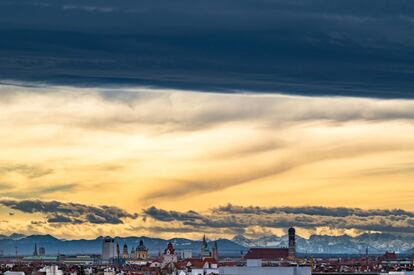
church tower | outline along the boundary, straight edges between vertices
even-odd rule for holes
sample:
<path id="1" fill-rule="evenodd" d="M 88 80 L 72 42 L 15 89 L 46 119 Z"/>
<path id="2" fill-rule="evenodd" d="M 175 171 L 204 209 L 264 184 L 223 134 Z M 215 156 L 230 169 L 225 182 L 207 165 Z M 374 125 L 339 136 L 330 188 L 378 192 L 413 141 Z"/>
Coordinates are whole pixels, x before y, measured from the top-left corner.
<path id="1" fill-rule="evenodd" d="M 123 247 L 123 253 L 122 258 L 124 259 L 128 259 L 129 257 L 128 251 L 128 247 L 126 243 L 125 243 Z"/>
<path id="2" fill-rule="evenodd" d="M 136 257 L 137 258 L 143 260 L 147 260 L 149 256 L 148 255 L 148 250 L 145 246 L 142 239 L 141 241 L 140 239 L 139 246 L 138 245 L 135 251 Z"/>
<path id="3" fill-rule="evenodd" d="M 201 245 L 201 258 L 206 258 L 211 257 L 211 254 L 209 250 L 207 241 L 206 240 L 206 236 L 204 235 Z"/>
<path id="4" fill-rule="evenodd" d="M 117 240 L 116 248 L 117 258 L 120 259 L 120 248 L 119 243 Z"/>
<path id="5" fill-rule="evenodd" d="M 218 248 L 217 241 L 214 241 L 213 247 L 212 250 L 212 256 L 217 262 L 219 259 Z"/>
<path id="6" fill-rule="evenodd" d="M 295 258 L 296 250 L 296 242 L 295 229 L 292 227 L 290 227 L 288 231 L 288 235 L 289 239 L 288 244 L 288 248 L 289 258 Z"/>

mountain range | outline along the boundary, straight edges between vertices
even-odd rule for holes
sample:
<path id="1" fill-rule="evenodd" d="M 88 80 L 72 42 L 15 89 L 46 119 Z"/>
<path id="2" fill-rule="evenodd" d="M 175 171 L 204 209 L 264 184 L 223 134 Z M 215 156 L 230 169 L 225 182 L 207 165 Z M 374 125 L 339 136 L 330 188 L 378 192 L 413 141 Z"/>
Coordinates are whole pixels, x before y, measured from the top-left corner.
<path id="1" fill-rule="evenodd" d="M 371 234 L 366 233 L 353 237 L 346 235 L 337 236 L 319 235 L 312 235 L 307 239 L 298 236 L 296 237 L 297 247 L 297 251 L 300 253 L 325 254 L 356 254 L 365 253 L 365 250 L 368 248 L 369 253 L 376 254 L 380 254 L 386 251 L 394 251 L 401 253 L 414 252 L 414 237 L 397 236 L 390 234 L 381 234 L 377 233 Z M 266 236 L 255 239 L 249 239 L 241 235 L 237 235 L 231 240 L 245 247 L 288 247 L 288 237 L 287 235 L 279 237 L 274 235 Z"/>
<path id="2" fill-rule="evenodd" d="M 386 251 L 395 251 L 401 253 L 414 254 L 414 237 L 397 236 L 389 234 L 363 234 L 355 237 L 345 235 L 339 236 L 313 235 L 307 239 L 297 236 L 297 249 L 298 253 L 307 254 L 359 254 L 364 253 L 367 247 L 370 254 L 380 254 Z M 0 253 L 5 256 L 10 255 L 15 255 L 17 247 L 19 255 L 32 255 L 35 244 L 39 247 L 45 247 L 47 255 L 66 254 L 100 254 L 102 245 L 102 236 L 95 239 L 88 240 L 84 239 L 74 240 L 69 240 L 59 239 L 49 235 L 32 235 L 28 236 L 20 234 L 13 234 L 9 236 L 0 235 Z M 235 256 L 245 252 L 251 247 L 287 247 L 288 243 L 288 237 L 271 235 L 253 239 L 240 235 L 236 235 L 232 240 L 224 239 L 217 239 L 219 251 L 222 256 Z M 151 255 L 155 256 L 162 252 L 165 248 L 168 242 L 172 242 L 176 250 L 192 250 L 195 257 L 200 253 L 201 240 L 192 240 L 184 238 L 163 239 L 141 236 L 143 237 L 115 237 L 116 242 L 120 244 L 122 250 L 123 245 L 127 243 L 129 251 L 132 247 L 136 247 L 141 239 L 143 240 Z M 210 248 L 213 242 L 208 240 Z"/>
<path id="3" fill-rule="evenodd" d="M 49 235 L 33 235 L 27 236 L 14 234 L 9 236 L 0 235 L 0 253 L 4 256 L 15 255 L 17 247 L 19 255 L 33 255 L 35 244 L 39 247 L 44 247 L 47 255 L 68 254 L 100 254 L 102 247 L 102 241 L 104 237 L 99 237 L 95 239 L 88 240 L 84 239 L 76 240 L 69 240 L 59 239 Z M 174 246 L 177 251 L 184 250 L 192 250 L 194 256 L 200 255 L 201 240 L 193 240 L 182 238 L 164 239 L 147 237 L 143 236 L 141 237 L 115 237 L 115 242 L 119 243 L 121 252 L 124 244 L 127 244 L 129 252 L 134 247 L 138 246 L 140 240 L 144 241 L 145 246 L 149 249 L 150 255 L 155 256 L 162 252 L 170 241 Z M 217 242 L 223 256 L 229 256 L 240 255 L 241 252 L 245 252 L 249 249 L 229 240 L 225 239 L 218 239 Z M 214 242 L 210 241 L 208 243 L 210 249 Z"/>

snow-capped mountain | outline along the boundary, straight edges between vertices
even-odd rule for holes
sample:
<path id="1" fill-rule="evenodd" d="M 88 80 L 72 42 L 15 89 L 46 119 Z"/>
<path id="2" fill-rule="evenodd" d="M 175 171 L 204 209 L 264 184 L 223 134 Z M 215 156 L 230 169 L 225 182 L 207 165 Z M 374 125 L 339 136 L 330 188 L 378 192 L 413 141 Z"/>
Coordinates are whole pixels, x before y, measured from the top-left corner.
<path id="1" fill-rule="evenodd" d="M 279 237 L 280 236 L 272 235 L 262 236 L 256 239 L 250 239 L 242 235 L 236 235 L 232 240 L 232 241 L 244 246 L 249 247 L 287 247 L 288 245 L 288 237 L 287 235 Z M 296 240 L 298 241 L 296 242 L 302 242 L 302 238 L 298 236 L 297 236 Z"/>
<path id="2" fill-rule="evenodd" d="M 303 253 L 343 253 L 356 254 L 365 253 L 366 249 L 368 248 L 369 253 L 381 253 L 388 251 L 404 252 L 414 247 L 414 237 L 410 237 L 398 236 L 390 234 L 364 234 L 354 237 L 346 235 L 337 236 L 319 235 L 312 235 L 307 239 L 297 236 L 297 251 Z M 240 245 L 250 247 L 286 247 L 288 244 L 288 237 L 287 235 L 279 237 L 274 235 L 261 237 L 256 239 L 250 239 L 238 234 L 232 240 Z"/>

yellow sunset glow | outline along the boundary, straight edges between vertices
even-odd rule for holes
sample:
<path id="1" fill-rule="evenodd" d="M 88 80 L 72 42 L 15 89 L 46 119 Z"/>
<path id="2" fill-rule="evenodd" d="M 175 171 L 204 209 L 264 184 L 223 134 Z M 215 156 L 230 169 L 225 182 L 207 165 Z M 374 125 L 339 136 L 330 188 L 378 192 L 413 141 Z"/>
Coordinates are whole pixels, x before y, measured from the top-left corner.
<path id="1" fill-rule="evenodd" d="M 400 208 L 414 212 L 414 191 L 412 184 L 414 177 L 414 102 L 410 100 L 388 100 L 334 97 L 314 97 L 250 94 L 221 94 L 141 88 L 97 89 L 48 86 L 31 88 L 2 85 L 0 89 L 2 96 L 0 100 L 0 196 L 5 198 L 67 201 L 91 205 L 112 205 L 140 215 L 142 209 L 152 206 L 179 211 L 195 210 L 203 212 L 221 205 L 297 206 L 318 205 L 329 207 L 357 207 L 365 209 L 387 209 Z M 90 224 L 57 226 L 30 224 L 30 221 L 42 220 L 42 215 L 23 213 L 0 207 L 1 219 L 5 221 L 4 232 L 49 232 L 69 238 L 82 234 L 91 237 L 101 234 L 128 235 L 152 234 L 149 228 L 160 223 L 140 217 L 136 220 L 128 219 L 124 224 L 95 226 Z M 179 234 L 190 237 L 198 236 L 199 232 Z M 317 232 L 329 232 L 327 228 L 318 227 Z M 170 232 L 161 232 L 162 236 L 178 235 Z M 282 229 L 273 229 L 273 233 L 281 233 Z M 303 236 L 310 233 L 302 229 Z"/>

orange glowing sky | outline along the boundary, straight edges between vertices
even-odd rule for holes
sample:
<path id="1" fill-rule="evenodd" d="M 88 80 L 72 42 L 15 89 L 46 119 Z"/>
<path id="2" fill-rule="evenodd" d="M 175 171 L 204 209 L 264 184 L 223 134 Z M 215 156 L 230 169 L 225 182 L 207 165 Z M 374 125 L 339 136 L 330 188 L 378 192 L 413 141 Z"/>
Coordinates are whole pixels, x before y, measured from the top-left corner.
<path id="1" fill-rule="evenodd" d="M 3 200 L 31 200 L 71 202 L 91 206 L 108 205 L 138 214 L 138 218 L 122 217 L 123 223 L 55 223 L 46 221 L 47 214 L 37 211 L 27 212 L 5 205 L 0 206 L 1 233 L 50 233 L 67 238 L 92 237 L 103 234 L 124 235 L 149 235 L 198 237 L 205 228 L 191 231 L 178 220 L 167 222 L 142 214 L 150 207 L 187 213 L 189 209 L 211 216 L 215 208 L 229 204 L 242 206 L 279 207 L 321 206 L 372 209 L 401 209 L 414 212 L 414 190 L 412 186 L 414 178 L 414 100 L 387 100 L 345 97 L 310 97 L 256 94 L 222 94 L 142 88 L 80 88 L 57 86 L 26 87 L 17 85 L 1 85 L 0 90 L 0 195 Z M 298 228 L 300 234 L 305 236 L 317 232 L 332 234 L 356 234 L 369 228 L 335 228 L 326 224 Z M 283 233 L 284 227 L 258 224 L 248 226 L 246 234 Z M 227 236 L 235 233 L 224 226 L 211 234 Z M 409 223 L 414 218 L 409 216 L 400 223 Z"/>

